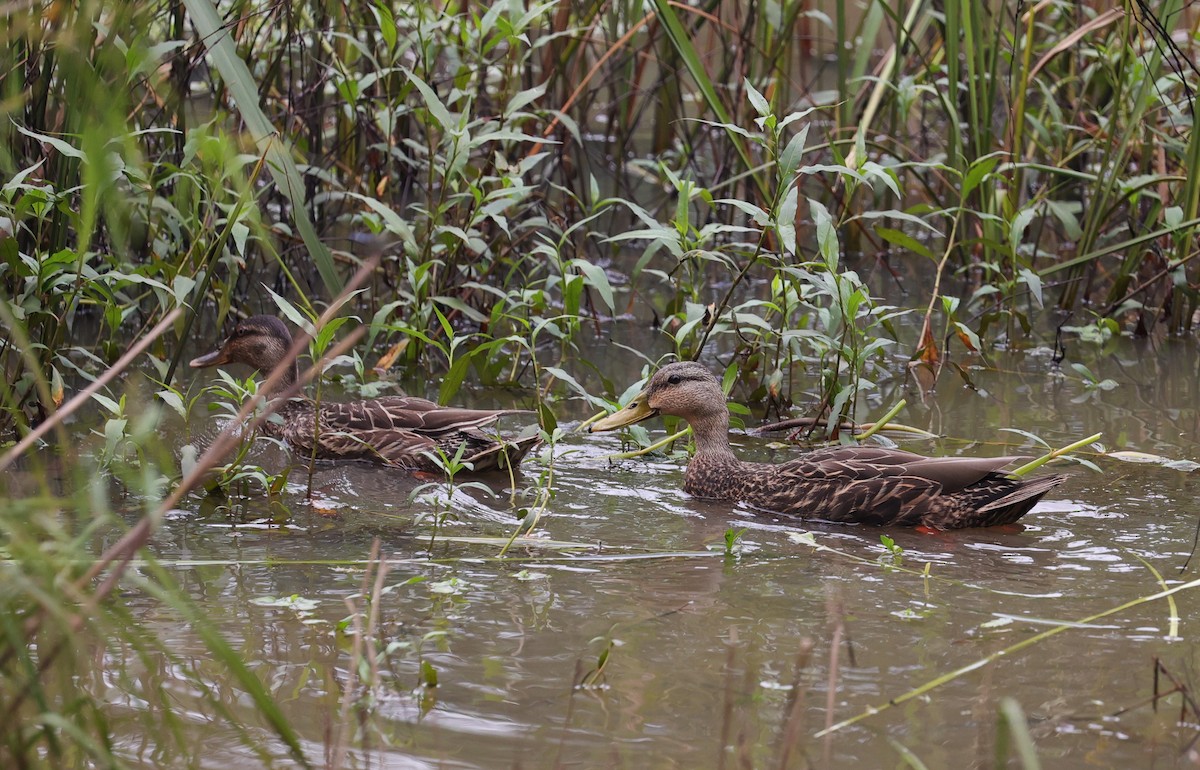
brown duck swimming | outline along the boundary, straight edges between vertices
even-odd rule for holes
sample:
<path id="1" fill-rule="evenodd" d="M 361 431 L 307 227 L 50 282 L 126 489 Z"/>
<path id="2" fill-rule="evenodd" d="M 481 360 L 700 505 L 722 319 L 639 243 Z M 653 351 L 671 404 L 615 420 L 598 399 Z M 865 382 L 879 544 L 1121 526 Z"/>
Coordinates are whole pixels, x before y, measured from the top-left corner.
<path id="1" fill-rule="evenodd" d="M 651 377 L 645 389 L 624 408 L 592 424 L 591 431 L 609 431 L 658 415 L 680 416 L 691 425 L 697 449 L 686 470 L 685 491 L 699 498 L 740 501 L 761 510 L 833 521 L 881 525 L 922 526 L 938 530 L 1011 524 L 1029 511 L 1043 495 L 1066 478 L 1058 474 L 1025 480 L 1008 477 L 1001 469 L 1020 458 L 930 458 L 903 451 L 863 446 L 831 447 L 810 452 L 794 460 L 777 465 L 740 461 L 733 453 L 728 440 L 729 415 L 718 379 L 700 364 L 688 362 L 667 364 Z"/>
<path id="2" fill-rule="evenodd" d="M 316 403 L 306 398 L 292 398 L 277 408 L 274 416 L 263 423 L 262 433 L 286 441 L 300 456 L 312 456 L 315 442 L 316 458 L 365 460 L 411 470 L 441 471 L 435 459 L 437 447 L 453 458 L 461 445 L 466 447 L 461 459 L 477 472 L 517 467 L 526 454 L 538 443 L 537 435 L 507 440 L 494 431 L 481 430 L 505 414 L 521 410 L 480 410 L 443 407 L 431 401 L 413 397 L 388 397 L 343 403 Z M 261 315 L 242 320 L 218 350 L 192 360 L 190 366 L 200 368 L 233 363 L 247 364 L 265 374 L 271 372 L 285 357 L 293 341 L 286 325 L 277 317 Z M 298 367 L 294 361 L 284 374 L 276 392 L 287 392 L 298 380 Z"/>

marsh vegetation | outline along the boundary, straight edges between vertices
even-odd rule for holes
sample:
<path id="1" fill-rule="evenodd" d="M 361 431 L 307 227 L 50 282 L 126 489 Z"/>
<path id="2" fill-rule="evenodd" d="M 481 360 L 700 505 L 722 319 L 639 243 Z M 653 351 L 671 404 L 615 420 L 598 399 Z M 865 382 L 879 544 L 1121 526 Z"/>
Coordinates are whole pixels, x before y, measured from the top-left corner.
<path id="1" fill-rule="evenodd" d="M 1194 491 L 1200 362 L 1196 355 L 1200 139 L 1194 131 L 1197 14 L 1179 0 L 1148 2 L 531 2 L 285 3 L 88 1 L 0 7 L 0 489 L 0 702 L 4 766 L 360 766 L 418 761 L 486 765 L 843 766 L 1082 765 L 1087 752 L 1111 764 L 1191 763 L 1200 717 L 1191 693 Z M 1023 533 L 974 532 L 941 539 L 813 525 L 687 499 L 677 490 L 685 437 L 639 460 L 608 460 L 622 445 L 583 439 L 573 428 L 636 393 L 636 381 L 670 358 L 699 360 L 720 373 L 737 423 L 803 419 L 803 442 L 850 441 L 845 425 L 895 418 L 930 435 L 888 436 L 924 453 L 1038 453 L 1104 431 L 1105 440 L 1078 457 L 1063 500 L 1043 503 Z M 265 372 L 194 377 L 185 364 L 244 317 L 263 312 L 312 333 L 301 362 L 315 399 L 412 393 L 446 403 L 529 410 L 543 443 L 519 476 L 477 481 L 450 455 L 447 481 L 410 480 L 377 468 L 306 463 L 252 432 Z M 797 451 L 789 442 L 739 438 L 739 452 L 775 460 Z M 626 443 L 646 447 L 658 438 L 637 426 Z"/>

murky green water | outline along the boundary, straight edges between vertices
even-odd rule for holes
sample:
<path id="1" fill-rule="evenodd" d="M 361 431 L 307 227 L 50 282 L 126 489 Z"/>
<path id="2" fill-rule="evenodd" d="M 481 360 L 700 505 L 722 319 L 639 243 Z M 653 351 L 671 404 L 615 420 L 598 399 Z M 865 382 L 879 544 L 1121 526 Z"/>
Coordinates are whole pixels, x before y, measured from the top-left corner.
<path id="1" fill-rule="evenodd" d="M 538 531 L 545 543 L 520 545 L 499 560 L 499 544 L 516 526 L 505 480 L 491 480 L 496 498 L 473 489 L 410 496 L 420 481 L 365 464 L 324 465 L 315 474 L 322 512 L 304 504 L 298 482 L 287 498 L 290 516 L 253 502 L 232 514 L 194 496 L 159 532 L 154 549 L 268 684 L 318 761 L 340 736 L 350 736 L 349 766 L 418 767 L 881 767 L 902 766 L 907 751 L 929 767 L 992 766 L 1001 699 L 1012 698 L 1025 710 L 1044 767 L 1190 767 L 1189 747 L 1200 726 L 1180 717 L 1179 694 L 1152 708 L 1156 657 L 1181 681 L 1194 683 L 1197 592 L 1179 593 L 1179 637 L 1169 637 L 1171 610 L 1161 599 L 1061 633 L 887 709 L 890 700 L 1065 621 L 1076 621 L 1161 589 L 1152 566 L 1170 586 L 1198 577 L 1200 559 L 1188 564 L 1200 517 L 1195 477 L 1167 468 L 1102 460 L 1103 476 L 1076 466 L 1071 479 L 1034 510 L 1022 531 L 967 530 L 935 535 L 889 529 L 904 554 L 898 563 L 884 552 L 876 529 L 806 523 L 691 499 L 681 492 L 683 462 L 665 456 L 612 463 L 605 456 L 621 447 L 616 437 L 574 435 L 555 449 L 554 497 Z M 883 388 L 880 405 L 909 397 L 903 421 L 948 437 L 901 444 L 931 454 L 1014 452 L 1026 439 L 996 429 L 1019 426 L 1059 445 L 1104 430 L 1106 446 L 1196 460 L 1200 358 L 1191 339 L 1159 344 L 1124 341 L 1108 349 L 1073 345 L 1071 355 L 1120 385 L 1109 391 L 1089 390 L 1079 377 L 1057 375 L 1042 355 L 999 354 L 996 369 L 974 371 L 975 391 L 947 372 L 936 395 L 924 402 L 899 379 Z M 376 537 L 389 564 L 376 635 L 394 646 L 372 689 L 350 675 L 352 637 L 336 630 L 363 589 L 362 565 Z M 200 701 L 194 684 L 165 671 L 177 707 L 213 767 L 257 767 L 263 760 L 241 746 L 232 726 Z M 129 729 L 125 748 L 133 761 L 156 764 L 155 741 L 143 728 L 147 704 L 118 699 L 113 719 Z M 204 647 L 186 625 L 148 600 L 141 618 L 172 639 L 180 656 L 205 670 Z M 212 685 L 235 714 L 257 724 L 244 695 L 211 665 Z M 735 442 L 746 457 L 782 459 L 800 451 L 748 436 Z M 456 513 L 430 549 L 433 513 L 448 503 Z M 821 739 L 817 731 L 874 707 L 883 711 Z M 723 555 L 724 532 L 745 528 L 738 557 Z M 287 461 L 279 451 L 266 448 L 257 458 L 268 468 Z M 437 687 L 420 688 L 422 662 L 436 670 Z M 535 485 L 543 465 L 533 461 L 517 487 Z M 563 422 L 587 415 L 585 405 L 560 408 Z M 264 597 L 307 599 L 289 606 L 263 606 Z M 610 361 L 615 370 L 632 371 L 633 362 Z M 590 545 L 564 551 L 560 541 Z"/>

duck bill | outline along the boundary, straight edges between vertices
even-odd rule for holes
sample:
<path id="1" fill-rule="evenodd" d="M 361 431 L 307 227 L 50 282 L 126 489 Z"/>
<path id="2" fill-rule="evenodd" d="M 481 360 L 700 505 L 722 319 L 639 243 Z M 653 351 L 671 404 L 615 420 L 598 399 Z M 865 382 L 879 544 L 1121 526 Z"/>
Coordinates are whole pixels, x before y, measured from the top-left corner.
<path id="1" fill-rule="evenodd" d="M 614 430 L 634 424 L 657 415 L 658 411 L 648 406 L 645 393 L 641 393 L 625 407 L 592 424 L 589 428 L 590 432 L 602 432 Z"/>
<path id="2" fill-rule="evenodd" d="M 229 363 L 229 359 L 223 347 L 209 353 L 191 360 L 189 365 L 193 368 L 204 368 Z"/>

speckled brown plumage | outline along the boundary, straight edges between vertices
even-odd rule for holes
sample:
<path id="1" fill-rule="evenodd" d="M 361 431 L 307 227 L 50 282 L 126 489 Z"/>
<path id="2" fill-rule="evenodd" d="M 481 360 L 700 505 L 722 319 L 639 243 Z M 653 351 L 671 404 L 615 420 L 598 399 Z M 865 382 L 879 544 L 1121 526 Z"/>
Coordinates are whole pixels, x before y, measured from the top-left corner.
<path id="1" fill-rule="evenodd" d="M 461 461 L 469 463 L 475 472 L 517 467 L 526 454 L 538 443 L 538 435 L 509 439 L 485 428 L 503 415 L 521 410 L 481 410 L 443 407 L 431 401 L 413 397 L 389 397 L 342 403 L 316 402 L 302 397 L 287 399 L 261 427 L 263 434 L 284 440 L 302 457 L 315 456 L 321 459 L 347 459 L 371 461 L 405 469 L 440 471 L 435 452 L 439 448 L 451 458 L 465 445 Z M 255 316 L 241 321 L 218 350 L 190 361 L 192 368 L 242 362 L 267 374 L 284 360 L 292 340 L 284 322 L 272 316 Z M 294 361 L 285 373 L 277 391 L 286 393 L 295 383 L 299 374 Z"/>
<path id="2" fill-rule="evenodd" d="M 832 521 L 884 525 L 921 525 L 936 529 L 990 526 L 1015 523 L 1048 491 L 1066 478 L 1058 474 L 1027 480 L 1011 478 L 1001 470 L 1018 458 L 929 458 L 907 452 L 868 446 L 834 447 L 812 451 L 792 461 L 776 465 L 741 461 L 733 454 L 728 438 L 728 412 L 718 380 L 703 366 L 691 362 L 668 364 L 655 374 L 644 389 L 627 407 L 594 424 L 591 430 L 609 430 L 660 414 L 679 416 L 690 422 L 697 449 L 687 468 L 684 489 L 691 495 L 708 499 L 739 501 L 763 510 Z"/>

